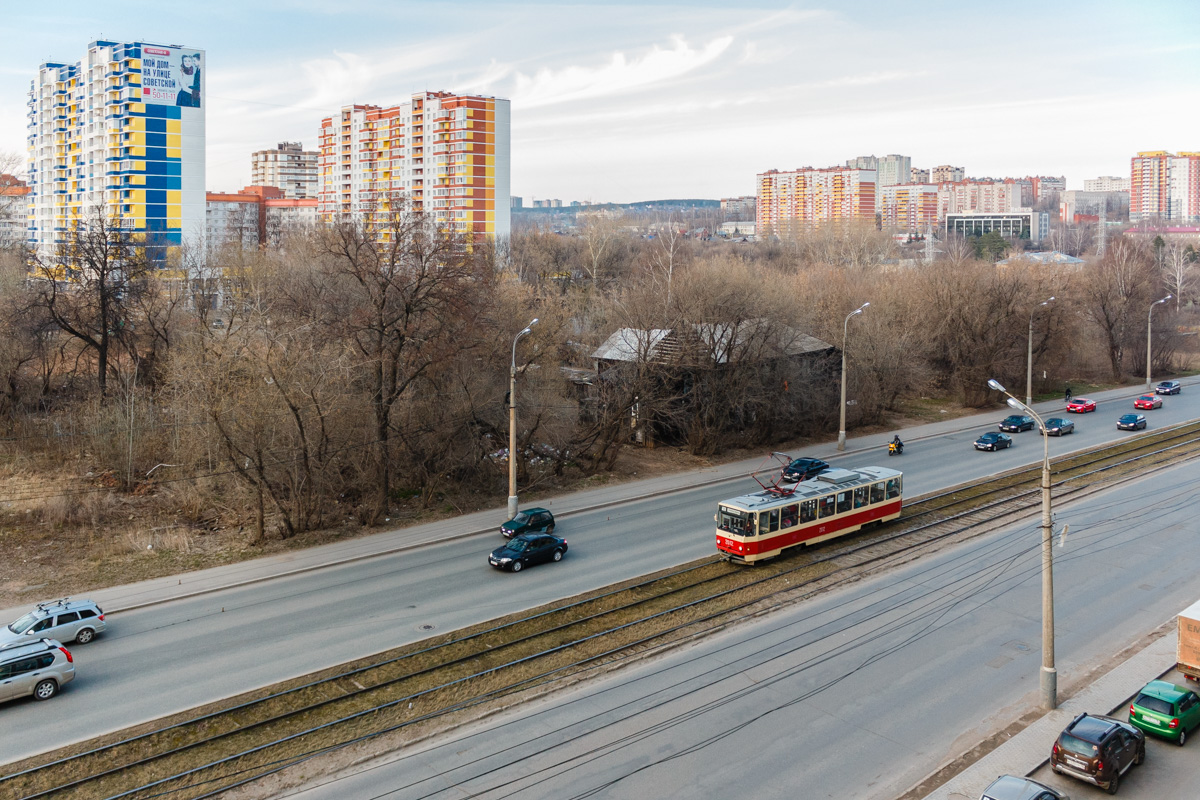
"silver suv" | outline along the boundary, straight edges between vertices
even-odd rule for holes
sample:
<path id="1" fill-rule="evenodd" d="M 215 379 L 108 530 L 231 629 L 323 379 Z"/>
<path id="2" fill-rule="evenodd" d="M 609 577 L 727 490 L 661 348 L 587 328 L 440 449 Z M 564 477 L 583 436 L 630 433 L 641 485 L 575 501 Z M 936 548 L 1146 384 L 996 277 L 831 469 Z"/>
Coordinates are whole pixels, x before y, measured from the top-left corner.
<path id="1" fill-rule="evenodd" d="M 44 637 L 52 637 L 60 641 L 86 644 L 107 628 L 102 610 L 91 600 L 64 599 L 38 604 L 35 609 L 0 630 L 0 648 L 10 643 L 35 641 Z"/>
<path id="2" fill-rule="evenodd" d="M 0 647 L 0 702 L 31 695 L 37 700 L 46 700 L 56 695 L 61 686 L 73 680 L 75 673 L 71 653 L 57 641 L 52 639 L 42 639 L 37 641 L 13 643 Z"/>

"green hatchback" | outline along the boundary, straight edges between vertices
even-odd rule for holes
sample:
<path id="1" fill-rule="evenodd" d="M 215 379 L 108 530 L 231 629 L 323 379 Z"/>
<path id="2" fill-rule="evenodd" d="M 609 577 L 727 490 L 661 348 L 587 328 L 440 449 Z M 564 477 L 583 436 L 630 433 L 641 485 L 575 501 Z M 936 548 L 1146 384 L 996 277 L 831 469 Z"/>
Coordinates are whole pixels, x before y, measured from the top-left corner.
<path id="1" fill-rule="evenodd" d="M 1174 740 L 1181 746 L 1186 742 L 1188 733 L 1200 726 L 1200 699 L 1195 692 L 1187 688 L 1163 681 L 1155 680 L 1147 684 L 1134 699 L 1130 707 L 1129 722 L 1144 731 L 1167 739 Z"/>

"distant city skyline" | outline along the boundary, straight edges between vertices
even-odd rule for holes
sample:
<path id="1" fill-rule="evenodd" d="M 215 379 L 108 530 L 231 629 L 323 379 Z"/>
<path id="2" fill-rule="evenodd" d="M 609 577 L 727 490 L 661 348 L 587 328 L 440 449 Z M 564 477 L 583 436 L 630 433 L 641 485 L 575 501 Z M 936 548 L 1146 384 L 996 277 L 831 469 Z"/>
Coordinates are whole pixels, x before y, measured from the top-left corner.
<path id="1" fill-rule="evenodd" d="M 25 156 L 27 91 L 40 63 L 73 60 L 95 39 L 170 42 L 207 50 L 207 189 L 230 192 L 250 182 L 250 154 L 288 140 L 315 149 L 321 119 L 350 103 L 394 104 L 423 89 L 478 93 L 509 99 L 512 107 L 512 193 L 523 197 L 620 203 L 669 197 L 717 198 L 753 194 L 758 172 L 835 166 L 862 155 L 903 154 L 918 168 L 961 164 L 969 176 L 1065 175 L 1072 190 L 1099 176 L 1129 176 L 1130 159 L 1142 150 L 1200 150 L 1200 43 L 1195 36 L 1200 4 L 1180 2 L 1010 3 L 1003 10 L 969 3 L 919 2 L 897 9 L 886 2 L 816 3 L 761 2 L 737 7 L 705 0 L 684 3 L 422 2 L 209 2 L 204 7 L 163 4 L 147 15 L 143 4 L 60 1 L 48 6 L 24 6 L 5 10 L 10 36 L 0 57 L 0 151 Z"/>

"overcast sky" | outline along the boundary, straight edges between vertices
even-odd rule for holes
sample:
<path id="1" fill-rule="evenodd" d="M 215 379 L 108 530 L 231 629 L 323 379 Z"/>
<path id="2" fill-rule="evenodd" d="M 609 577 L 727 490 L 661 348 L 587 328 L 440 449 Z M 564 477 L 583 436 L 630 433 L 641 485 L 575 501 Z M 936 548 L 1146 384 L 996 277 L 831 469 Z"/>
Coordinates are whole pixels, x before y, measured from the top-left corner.
<path id="1" fill-rule="evenodd" d="M 372 0 L 207 0 L 189 3 L 83 2 L 22 3 L 4 0 L 5 47 L 0 50 L 0 151 L 25 151 L 25 106 L 30 79 L 43 61 L 80 61 L 89 42 L 99 39 L 175 43 L 207 51 L 207 181 L 209 190 L 235 190 L 250 181 L 249 153 L 289 139 L 314 149 L 320 119 L 351 103 L 393 105 L 424 89 L 482 93 L 512 100 L 512 193 L 526 198 L 622 202 L 666 198 L 715 198 L 753 193 L 756 172 L 834 165 L 858 155 L 897 153 L 912 156 L 914 166 L 962 165 L 970 176 L 1066 175 L 1069 189 L 1093 176 L 1128 175 L 1130 158 L 1139 149 L 1200 150 L 1200 1 L 921 2 L 689 2 L 685 3 L 439 2 Z"/>

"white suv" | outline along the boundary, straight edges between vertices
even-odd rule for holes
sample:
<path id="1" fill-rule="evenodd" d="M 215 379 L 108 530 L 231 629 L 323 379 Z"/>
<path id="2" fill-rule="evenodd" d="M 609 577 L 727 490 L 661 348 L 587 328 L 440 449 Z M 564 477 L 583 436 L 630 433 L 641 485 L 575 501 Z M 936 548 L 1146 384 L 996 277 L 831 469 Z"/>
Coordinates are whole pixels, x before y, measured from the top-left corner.
<path id="1" fill-rule="evenodd" d="M 107 628 L 102 610 L 93 601 L 65 599 L 39 604 L 35 609 L 0 630 L 0 648 L 10 643 L 36 641 L 44 637 L 51 637 L 60 641 L 86 644 Z"/>
<path id="2" fill-rule="evenodd" d="M 61 686 L 73 680 L 75 673 L 71 653 L 57 641 L 47 638 L 27 642 L 11 643 L 0 647 L 0 702 L 31 695 L 37 700 L 46 700 L 56 695 Z"/>

